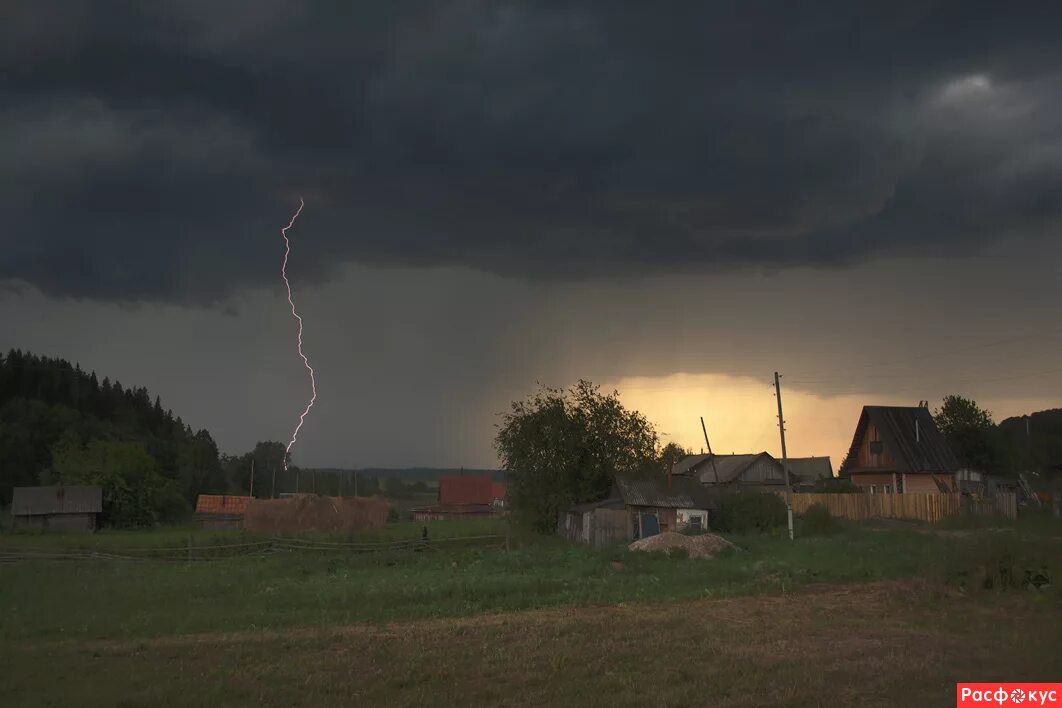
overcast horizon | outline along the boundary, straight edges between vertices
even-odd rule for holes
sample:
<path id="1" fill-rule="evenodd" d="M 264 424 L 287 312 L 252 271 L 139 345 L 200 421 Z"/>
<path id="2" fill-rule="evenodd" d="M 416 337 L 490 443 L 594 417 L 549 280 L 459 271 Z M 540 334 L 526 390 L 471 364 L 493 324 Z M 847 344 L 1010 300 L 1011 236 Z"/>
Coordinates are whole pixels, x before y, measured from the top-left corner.
<path id="1" fill-rule="evenodd" d="M 610 3 L 446 2 L 343 9 L 269 0 L 248 12 L 231 3 L 186 2 L 170 7 L 97 2 L 51 11 L 42 3 L 17 3 L 0 26 L 0 210 L 0 346 L 64 358 L 130 386 L 145 386 L 191 426 L 211 431 L 223 452 L 242 453 L 261 440 L 288 440 L 310 392 L 280 274 L 283 228 L 303 197 L 307 205 L 292 230 L 289 273 L 319 391 L 291 458 L 302 467 L 496 467 L 492 441 L 497 415 L 540 383 L 560 388 L 588 378 L 647 416 L 668 441 L 700 451 L 703 414 L 716 452 L 780 452 L 771 375 L 781 371 L 790 456 L 829 455 L 838 469 L 863 404 L 912 405 L 956 393 L 975 399 L 999 419 L 1062 406 L 1062 296 L 1062 16 L 1046 5 L 1001 18 L 994 3 L 786 6 L 699 6 L 662 12 Z"/>

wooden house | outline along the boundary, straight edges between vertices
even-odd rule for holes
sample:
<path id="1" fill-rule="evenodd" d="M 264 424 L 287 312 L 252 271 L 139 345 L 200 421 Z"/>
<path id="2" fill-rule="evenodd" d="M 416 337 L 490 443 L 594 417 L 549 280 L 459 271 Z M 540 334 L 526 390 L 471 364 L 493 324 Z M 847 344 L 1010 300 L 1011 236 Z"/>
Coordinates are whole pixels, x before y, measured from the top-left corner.
<path id="1" fill-rule="evenodd" d="M 926 406 L 907 407 L 865 406 L 860 415 L 849 452 L 840 470 L 840 475 L 871 493 L 902 493 L 909 492 L 932 493 L 957 490 L 957 475 L 961 467 L 952 449 L 936 425 Z"/>
<path id="2" fill-rule="evenodd" d="M 97 526 L 97 517 L 102 511 L 102 489 L 98 486 L 39 486 L 35 487 L 14 487 L 12 497 L 11 512 L 16 529 L 72 531 L 94 531 Z"/>
<path id="3" fill-rule="evenodd" d="M 766 451 L 761 453 L 721 455 L 690 455 L 676 464 L 673 470 L 673 475 L 694 479 L 704 485 L 713 486 L 717 485 L 736 488 L 753 487 L 768 487 L 774 489 L 784 486 L 785 482 L 784 470 L 780 462 Z"/>

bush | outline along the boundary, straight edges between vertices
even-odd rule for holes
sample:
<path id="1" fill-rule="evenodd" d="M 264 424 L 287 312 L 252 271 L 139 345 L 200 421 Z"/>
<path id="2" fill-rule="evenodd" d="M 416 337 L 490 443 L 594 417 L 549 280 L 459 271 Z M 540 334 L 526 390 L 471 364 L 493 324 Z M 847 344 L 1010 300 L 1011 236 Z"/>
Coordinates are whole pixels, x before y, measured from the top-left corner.
<path id="1" fill-rule="evenodd" d="M 745 492 L 739 491 L 725 493 L 720 498 L 720 508 L 712 523 L 713 528 L 720 531 L 736 533 L 763 532 L 786 525 L 787 521 L 785 502 L 777 494 L 762 492 Z"/>
<path id="2" fill-rule="evenodd" d="M 949 554 L 944 564 L 951 579 L 963 591 L 987 590 L 1002 591 L 1018 589 L 1027 590 L 1049 590 L 1059 568 L 1057 556 L 1049 547 L 1031 545 L 1012 533 L 993 533 L 977 544 L 963 546 L 960 552 Z"/>
<path id="3" fill-rule="evenodd" d="M 849 479 L 843 478 L 821 478 L 815 481 L 812 491 L 815 493 L 861 493 L 865 490 L 861 487 L 852 483 Z"/>
<path id="4" fill-rule="evenodd" d="M 825 505 L 816 503 L 810 506 L 804 514 L 803 521 L 803 533 L 808 536 L 825 535 L 830 535 L 837 530 L 837 523 L 834 517 L 830 513 Z"/>

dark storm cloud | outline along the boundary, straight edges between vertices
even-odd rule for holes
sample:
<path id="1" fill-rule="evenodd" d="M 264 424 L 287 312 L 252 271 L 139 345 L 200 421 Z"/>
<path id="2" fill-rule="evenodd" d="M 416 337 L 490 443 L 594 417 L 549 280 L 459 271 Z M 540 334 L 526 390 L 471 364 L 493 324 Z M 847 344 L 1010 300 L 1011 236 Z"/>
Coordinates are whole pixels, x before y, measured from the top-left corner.
<path id="1" fill-rule="evenodd" d="M 1062 14 L 1050 2 L 1007 15 L 999 3 L 890 4 L 873 11 L 858 3 L 752 3 L 670 6 L 665 13 L 638 2 L 387 3 L 356 11 L 272 0 L 247 4 L 196 2 L 174 5 L 97 2 L 75 9 L 23 1 L 6 10 L 0 37 L 0 177 L 4 218 L 0 278 L 27 280 L 50 293 L 113 299 L 214 300 L 242 286 L 273 282 L 278 231 L 301 193 L 310 201 L 295 259 L 300 277 L 326 278 L 341 261 L 406 265 L 460 265 L 533 278 L 680 272 L 752 265 L 846 264 L 904 252 L 961 253 L 1018 233 L 1048 234 L 1060 219 L 1062 176 Z"/>

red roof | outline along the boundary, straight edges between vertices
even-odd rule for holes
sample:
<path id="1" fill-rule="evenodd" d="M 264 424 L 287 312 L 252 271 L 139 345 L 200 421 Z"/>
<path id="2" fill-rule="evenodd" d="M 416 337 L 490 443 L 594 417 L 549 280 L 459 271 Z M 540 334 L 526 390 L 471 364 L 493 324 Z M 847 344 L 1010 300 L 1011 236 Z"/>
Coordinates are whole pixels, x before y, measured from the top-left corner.
<path id="1" fill-rule="evenodd" d="M 199 495 L 197 499 L 196 509 L 196 513 L 245 514 L 247 506 L 252 498 L 248 496 L 218 495 Z"/>
<path id="2" fill-rule="evenodd" d="M 489 475 L 475 476 L 471 475 L 465 476 L 445 476 L 438 478 L 439 492 L 438 500 L 440 504 L 455 505 L 472 505 L 476 504 L 491 505 L 494 499 L 494 485 Z"/>

